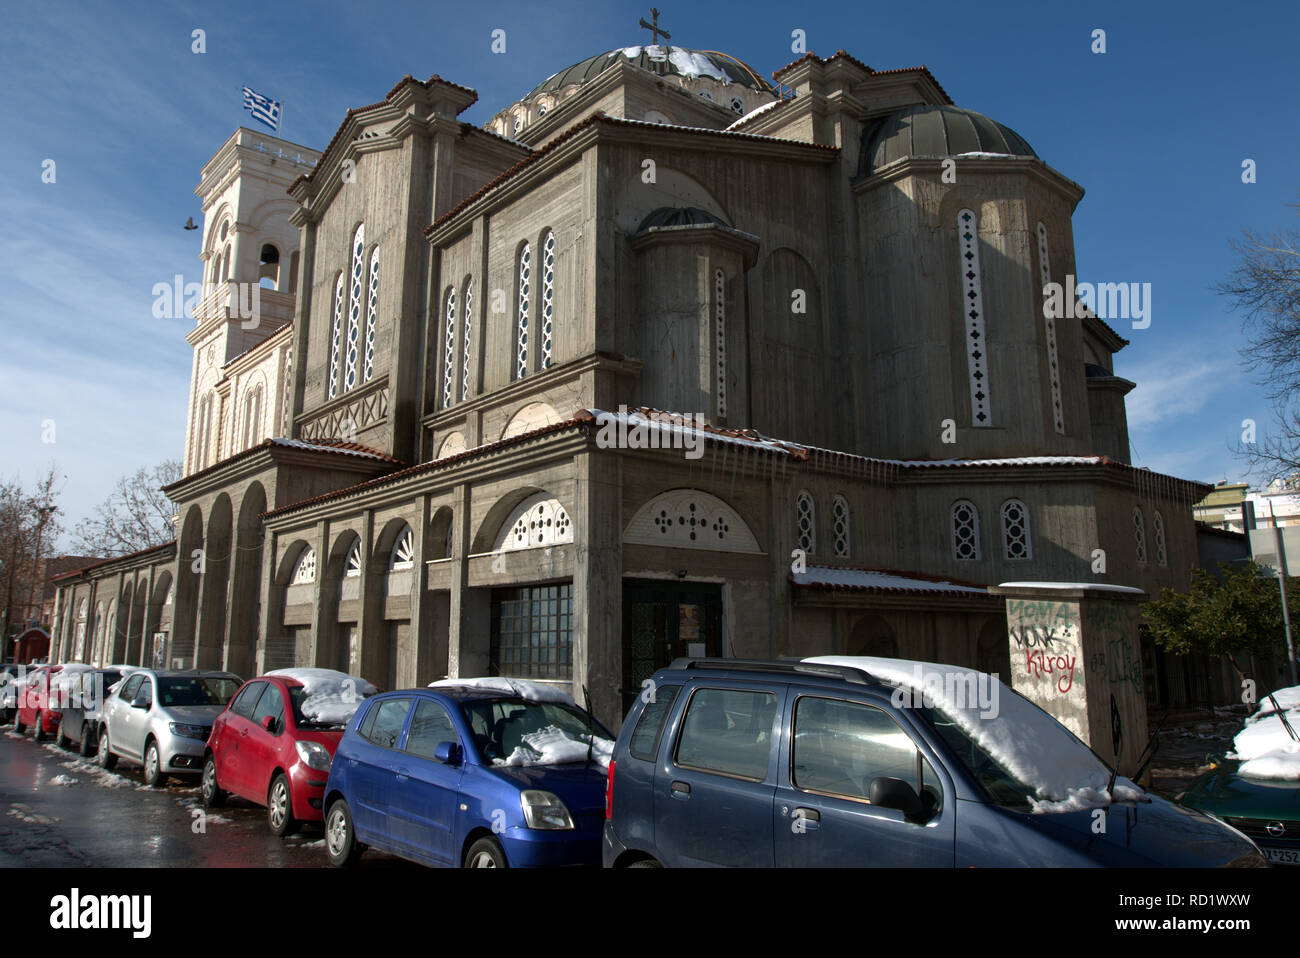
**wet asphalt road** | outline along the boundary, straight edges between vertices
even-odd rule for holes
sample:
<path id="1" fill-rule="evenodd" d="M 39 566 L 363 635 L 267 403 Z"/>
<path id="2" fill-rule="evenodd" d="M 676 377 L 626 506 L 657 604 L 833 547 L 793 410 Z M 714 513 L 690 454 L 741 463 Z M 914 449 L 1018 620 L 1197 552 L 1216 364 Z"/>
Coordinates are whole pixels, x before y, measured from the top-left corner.
<path id="1" fill-rule="evenodd" d="M 172 779 L 165 788 L 152 789 L 142 783 L 140 768 L 121 760 L 112 772 L 66 748 L 20 736 L 9 726 L 0 731 L 0 867 L 263 867 L 328 868 L 320 824 L 306 825 L 300 834 L 281 840 L 268 831 L 264 808 L 230 798 L 224 807 L 203 813 L 196 780 Z M 359 869 L 417 867 L 393 857 L 369 850 L 360 860 Z"/>

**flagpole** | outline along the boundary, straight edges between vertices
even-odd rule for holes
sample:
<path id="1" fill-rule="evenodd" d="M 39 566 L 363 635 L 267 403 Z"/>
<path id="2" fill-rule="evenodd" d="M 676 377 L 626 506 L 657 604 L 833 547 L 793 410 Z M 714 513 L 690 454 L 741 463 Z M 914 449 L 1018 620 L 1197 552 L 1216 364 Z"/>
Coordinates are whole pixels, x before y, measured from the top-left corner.
<path id="1" fill-rule="evenodd" d="M 285 108 L 283 99 L 280 103 L 280 107 L 276 130 L 277 132 L 277 137 L 282 138 L 281 133 L 283 122 L 283 117 Z"/>

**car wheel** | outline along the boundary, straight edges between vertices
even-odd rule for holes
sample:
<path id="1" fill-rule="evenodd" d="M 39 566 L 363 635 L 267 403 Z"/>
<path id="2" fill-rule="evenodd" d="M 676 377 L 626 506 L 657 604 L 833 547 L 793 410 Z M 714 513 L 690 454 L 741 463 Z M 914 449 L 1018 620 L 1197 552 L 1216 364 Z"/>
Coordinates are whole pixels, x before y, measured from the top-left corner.
<path id="1" fill-rule="evenodd" d="M 101 767 L 108 770 L 113 769 L 117 763 L 117 756 L 111 752 L 109 733 L 106 725 L 100 730 L 98 749 L 98 761 Z"/>
<path id="2" fill-rule="evenodd" d="M 464 867 L 471 868 L 504 868 L 508 867 L 504 851 L 496 838 L 484 837 L 476 841 L 469 849 L 465 858 Z"/>
<path id="3" fill-rule="evenodd" d="M 33 728 L 34 740 L 38 742 L 42 742 L 46 739 L 44 714 L 37 712 L 34 719 Z"/>
<path id="4" fill-rule="evenodd" d="M 218 785 L 216 773 L 215 755 L 209 754 L 205 761 L 201 783 L 201 798 L 204 808 L 215 808 L 224 804 L 226 796 L 225 792 Z"/>
<path id="5" fill-rule="evenodd" d="M 92 726 L 87 721 L 83 725 L 79 753 L 84 757 L 89 757 L 96 753 L 96 743 Z"/>
<path id="6" fill-rule="evenodd" d="M 56 730 L 55 744 L 61 748 L 67 748 L 73 744 L 71 740 L 64 733 L 64 723 L 61 716 L 59 724 Z"/>
<path id="7" fill-rule="evenodd" d="M 269 789 L 267 805 L 268 824 L 273 833 L 281 837 L 293 834 L 298 831 L 300 823 L 293 817 L 289 781 L 283 772 L 276 774 Z"/>
<path id="8" fill-rule="evenodd" d="M 159 751 L 156 742 L 150 741 L 146 747 L 144 758 L 144 771 L 143 776 L 146 784 L 152 787 L 161 787 L 166 783 L 167 777 L 162 771 Z"/>
<path id="9" fill-rule="evenodd" d="M 325 838 L 327 854 L 332 866 L 345 867 L 354 864 L 359 856 L 361 850 L 356 840 L 350 808 L 345 800 L 340 798 L 332 803 L 327 812 L 325 822 Z"/>
<path id="10" fill-rule="evenodd" d="M 627 867 L 632 868 L 662 868 L 661 863 L 656 860 L 651 858 L 652 859 L 641 859 L 632 863 Z"/>

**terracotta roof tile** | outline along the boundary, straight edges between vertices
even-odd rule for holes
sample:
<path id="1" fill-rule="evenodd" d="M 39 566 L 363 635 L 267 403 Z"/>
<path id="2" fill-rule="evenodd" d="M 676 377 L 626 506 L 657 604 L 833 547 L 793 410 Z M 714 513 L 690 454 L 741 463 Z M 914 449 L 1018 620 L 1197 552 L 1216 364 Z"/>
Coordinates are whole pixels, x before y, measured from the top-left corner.
<path id="1" fill-rule="evenodd" d="M 82 576 L 91 570 L 114 563 L 142 557 L 151 553 L 174 549 L 176 545 L 176 539 L 165 543 L 130 553 L 98 560 L 82 567 L 50 577 L 50 581 L 63 581 Z"/>
<path id="2" fill-rule="evenodd" d="M 292 448 L 309 452 L 363 456 L 383 464 L 402 465 L 401 461 L 369 447 L 356 443 L 333 439 L 303 440 L 280 437 L 272 437 L 265 440 L 199 471 L 188 475 L 162 488 L 164 494 L 198 477 L 210 474 L 235 462 L 251 457 L 261 451 L 273 448 Z"/>

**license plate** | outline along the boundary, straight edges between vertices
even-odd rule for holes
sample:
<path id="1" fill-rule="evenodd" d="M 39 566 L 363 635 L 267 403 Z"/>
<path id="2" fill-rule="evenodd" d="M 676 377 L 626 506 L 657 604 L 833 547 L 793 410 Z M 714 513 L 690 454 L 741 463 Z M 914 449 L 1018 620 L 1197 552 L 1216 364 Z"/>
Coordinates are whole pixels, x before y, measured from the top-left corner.
<path id="1" fill-rule="evenodd" d="M 1262 848 L 1267 861 L 1280 864 L 1300 865 L 1300 850 L 1290 849 Z"/>

